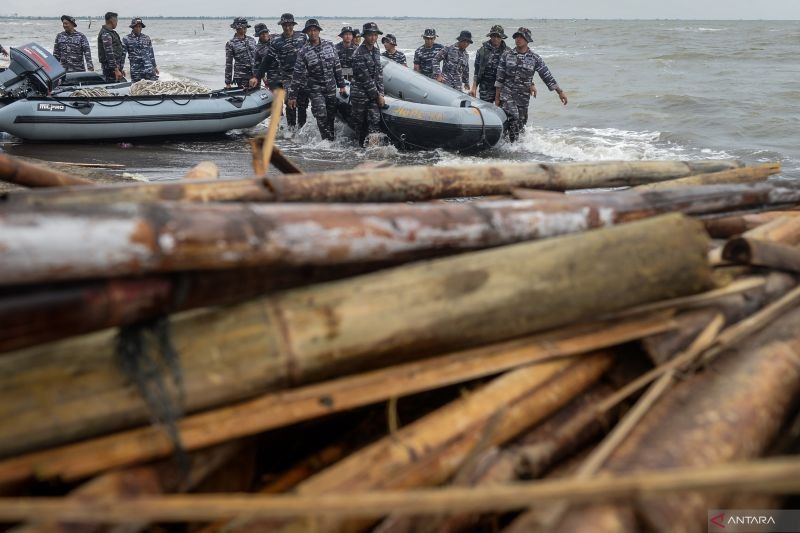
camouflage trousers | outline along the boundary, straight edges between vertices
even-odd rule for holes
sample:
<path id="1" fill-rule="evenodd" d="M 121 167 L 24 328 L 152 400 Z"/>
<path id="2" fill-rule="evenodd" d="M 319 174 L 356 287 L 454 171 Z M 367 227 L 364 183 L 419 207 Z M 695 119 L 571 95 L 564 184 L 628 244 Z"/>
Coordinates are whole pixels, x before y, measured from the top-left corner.
<path id="1" fill-rule="evenodd" d="M 335 92 L 325 93 L 316 91 L 311 93 L 310 97 L 311 111 L 317 122 L 322 138 L 326 140 L 334 140 L 334 126 L 337 109 L 337 100 Z"/>
<path id="2" fill-rule="evenodd" d="M 355 131 L 359 144 L 363 147 L 368 134 L 377 133 L 381 132 L 380 125 L 381 117 L 377 102 L 375 100 L 359 98 L 351 98 L 351 127 Z"/>
<path id="3" fill-rule="evenodd" d="M 309 95 L 307 91 L 303 90 L 298 91 L 297 97 L 296 108 L 292 109 L 287 106 L 286 105 L 285 110 L 287 125 L 292 129 L 296 127 L 302 128 L 305 124 L 307 120 L 307 109 L 309 105 Z M 288 92 L 285 98 L 285 102 L 288 101 Z"/>
<path id="4" fill-rule="evenodd" d="M 480 82 L 478 87 L 479 91 L 479 98 L 484 101 L 492 103 L 495 101 L 496 90 L 493 79 L 491 82 L 484 80 Z"/>
<path id="5" fill-rule="evenodd" d="M 130 74 L 132 82 L 136 82 L 142 80 L 146 80 L 157 81 L 159 78 L 154 71 L 137 71 L 131 70 Z M 240 80 L 236 79 L 235 82 L 237 82 Z"/>
<path id="6" fill-rule="evenodd" d="M 528 117 L 528 105 L 520 105 L 513 101 L 501 101 L 500 106 L 506 114 L 508 121 L 508 134 L 510 142 L 515 142 L 527 123 Z"/>

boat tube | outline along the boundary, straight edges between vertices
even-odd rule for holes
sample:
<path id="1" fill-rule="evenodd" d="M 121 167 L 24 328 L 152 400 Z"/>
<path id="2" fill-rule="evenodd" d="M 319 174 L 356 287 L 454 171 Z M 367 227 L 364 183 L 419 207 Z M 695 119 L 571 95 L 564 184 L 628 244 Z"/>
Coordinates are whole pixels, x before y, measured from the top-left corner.
<path id="1" fill-rule="evenodd" d="M 33 43 L 11 51 L 12 57 L 11 67 L 0 75 L 0 129 L 25 140 L 47 141 L 127 139 L 131 138 L 215 134 L 254 126 L 269 116 L 272 100 L 271 92 L 264 90 L 244 91 L 240 89 L 214 91 L 208 94 L 131 96 L 129 83 L 98 84 L 97 75 L 67 76 L 63 69 L 46 50 Z M 84 86 L 103 87 L 111 96 L 72 96 L 74 91 Z"/>
<path id="2" fill-rule="evenodd" d="M 475 151 L 492 147 L 500 141 L 506 120 L 505 112 L 492 104 L 470 96 L 387 59 L 382 57 L 386 105 L 382 111 L 382 128 L 392 142 L 400 148 L 423 149 L 435 149 L 439 148 L 461 151 Z M 341 99 L 340 111 L 346 122 L 349 117 L 349 105 L 346 99 Z"/>

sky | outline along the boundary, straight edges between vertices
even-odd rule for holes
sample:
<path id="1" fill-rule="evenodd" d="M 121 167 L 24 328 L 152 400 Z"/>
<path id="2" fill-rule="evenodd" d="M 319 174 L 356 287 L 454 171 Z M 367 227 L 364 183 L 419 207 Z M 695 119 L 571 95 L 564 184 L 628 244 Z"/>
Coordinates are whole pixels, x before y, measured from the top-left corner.
<path id="1" fill-rule="evenodd" d="M 0 4 L 0 16 L 16 13 L 25 16 L 59 16 L 66 9 L 73 15 L 88 15 L 101 14 L 109 10 L 118 12 L 124 16 L 197 16 L 276 15 L 283 11 L 291 11 L 299 18 L 307 16 L 340 17 L 349 15 L 390 17 L 395 16 L 426 17 L 524 19 L 548 18 L 653 19 L 658 18 L 714 20 L 723 19 L 753 19 L 800 20 L 800 0 L 562 0 L 545 2 L 533 0 L 467 0 L 432 2 L 428 0 L 385 0 L 381 2 L 367 2 L 351 0 L 301 0 L 281 5 L 257 0 L 240 0 L 236 3 L 189 0 L 139 0 L 135 1 L 136 13 L 132 13 L 129 3 L 116 0 L 73 0 L 66 4 L 61 0 L 3 0 Z"/>

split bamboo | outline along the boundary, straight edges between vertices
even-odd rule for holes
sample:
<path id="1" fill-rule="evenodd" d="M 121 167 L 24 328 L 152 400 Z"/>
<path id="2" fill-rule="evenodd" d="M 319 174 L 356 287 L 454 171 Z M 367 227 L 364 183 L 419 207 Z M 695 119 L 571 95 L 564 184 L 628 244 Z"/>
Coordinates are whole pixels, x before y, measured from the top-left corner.
<path id="1" fill-rule="evenodd" d="M 726 170 L 710 173 L 699 174 L 682 178 L 637 186 L 634 190 L 661 190 L 673 187 L 707 185 L 714 185 L 736 183 L 752 183 L 766 180 L 770 176 L 781 172 L 781 165 L 778 163 L 769 163 L 748 167 Z"/>
<path id="2" fill-rule="evenodd" d="M 741 215 L 735 215 L 709 219 L 703 221 L 706 228 L 712 238 L 721 239 L 725 239 L 740 235 L 750 230 L 763 225 L 776 219 L 782 217 L 791 217 L 800 216 L 800 210 L 795 211 L 771 211 Z"/>
<path id="3" fill-rule="evenodd" d="M 9 522 L 47 517 L 65 521 L 125 523 L 147 520 L 151 522 L 187 522 L 208 521 L 245 515 L 255 518 L 277 518 L 311 516 L 355 516 L 374 517 L 393 512 L 409 514 L 428 514 L 446 512 L 482 512 L 515 510 L 532 505 L 549 505 L 554 501 L 568 499 L 574 502 L 622 500 L 640 497 L 658 498 L 677 491 L 685 491 L 713 493 L 721 490 L 746 491 L 764 494 L 793 494 L 800 491 L 800 461 L 795 457 L 781 457 L 744 463 L 718 465 L 704 469 L 690 468 L 638 472 L 633 474 L 584 480 L 558 479 L 489 487 L 469 488 L 458 487 L 409 491 L 377 491 L 322 495 L 269 495 L 227 494 L 179 495 L 130 499 L 109 504 L 101 501 L 72 501 L 61 498 L 0 498 L 0 520 Z"/>
<path id="4" fill-rule="evenodd" d="M 771 443 L 800 393 L 800 310 L 795 308 L 747 340 L 719 357 L 711 370 L 696 374 L 681 382 L 659 401 L 606 463 L 605 472 L 630 472 L 642 469 L 688 467 L 700 469 L 757 456 Z M 705 521 L 707 509 L 718 508 L 723 502 L 719 494 L 713 497 L 683 494 L 654 500 L 635 500 L 636 511 L 655 531 L 688 530 Z M 588 516 L 574 510 L 561 526 L 566 529 Z"/>
<path id="5" fill-rule="evenodd" d="M 145 184 L 115 186 L 67 188 L 57 194 L 13 192 L 7 195 L 6 202 L 28 204 L 76 204 L 183 200 L 199 202 L 237 201 L 288 202 L 394 202 L 430 200 L 438 198 L 467 197 L 507 194 L 520 187 L 561 190 L 634 185 L 682 177 L 702 172 L 713 172 L 743 166 L 738 161 L 660 161 L 616 162 L 541 164 L 540 163 L 441 167 L 427 166 L 401 167 L 306 174 L 300 179 L 294 175 L 281 175 L 258 178 L 185 183 Z"/>
<path id="6" fill-rule="evenodd" d="M 193 412 L 276 389 L 391 364 L 406 358 L 488 343 L 561 326 L 651 301 L 699 292 L 710 287 L 710 271 L 704 256 L 709 242 L 700 224 L 677 214 L 580 234 L 408 265 L 346 280 L 286 291 L 231 307 L 184 315 L 172 323 L 172 338 L 183 368 L 185 412 Z M 130 382 L 115 365 L 116 341 L 109 331 L 15 352 L 0 357 L 0 455 L 19 453 L 134 426 L 147 420 L 147 410 Z"/>
<path id="7" fill-rule="evenodd" d="M 671 319 L 654 316 L 619 322 L 567 327 L 556 331 L 397 366 L 287 391 L 269 394 L 235 405 L 187 417 L 178 423 L 180 439 L 184 449 L 192 450 L 368 404 L 408 395 L 494 374 L 524 365 L 609 347 L 660 333 L 675 326 Z M 161 428 L 150 426 L 63 447 L 0 461 L 0 484 L 21 481 L 32 478 L 72 481 L 110 469 L 164 457 L 174 452 L 173 443 Z"/>
<path id="8" fill-rule="evenodd" d="M 613 362 L 613 355 L 608 352 L 598 352 L 590 355 L 538 364 L 515 370 L 497 378 L 487 385 L 464 398 L 457 400 L 365 448 L 299 485 L 296 492 L 305 495 L 320 495 L 330 493 L 409 488 L 435 485 L 444 481 L 471 455 L 484 449 L 507 441 L 560 408 L 597 381 Z M 273 524 L 252 523 L 240 524 L 238 531 L 258 529 L 290 531 L 303 525 L 295 523 Z M 328 522 L 319 525 L 325 531 L 352 531 L 357 525 L 351 522 Z"/>
<path id="9" fill-rule="evenodd" d="M 800 269 L 800 248 L 791 245 L 751 238 L 740 237 L 729 240 L 724 247 L 722 254 L 723 259 L 737 263 L 771 268 L 798 273 Z"/>

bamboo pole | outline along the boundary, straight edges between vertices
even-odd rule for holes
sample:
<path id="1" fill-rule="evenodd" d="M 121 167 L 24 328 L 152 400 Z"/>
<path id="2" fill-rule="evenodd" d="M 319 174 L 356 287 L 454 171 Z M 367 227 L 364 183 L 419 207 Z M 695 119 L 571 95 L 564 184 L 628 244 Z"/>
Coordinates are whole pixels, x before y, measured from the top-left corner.
<path id="1" fill-rule="evenodd" d="M 716 218 L 707 219 L 703 221 L 706 228 L 712 238 L 725 239 L 740 235 L 750 230 L 763 225 L 776 219 L 782 217 L 791 217 L 800 216 L 800 210 L 796 211 L 771 211 L 759 213 L 754 213 L 742 215 L 734 215 Z"/>
<path id="2" fill-rule="evenodd" d="M 787 216 L 776 219 L 753 229 L 742 235 L 743 238 L 749 238 L 775 242 L 790 245 L 800 245 L 800 218 L 792 216 Z"/>
<path id="3" fill-rule="evenodd" d="M 281 172 L 285 174 L 303 174 L 302 170 L 283 154 L 281 150 L 276 146 L 274 146 L 272 151 L 271 160 L 271 164 L 277 168 Z"/>
<path id="4" fill-rule="evenodd" d="M 403 260 L 454 251 L 471 250 L 579 232 L 591 228 L 613 225 L 617 219 L 598 208 L 580 206 L 546 206 L 529 200 L 413 205 L 400 204 L 330 205 L 201 205 L 173 203 L 97 207 L 87 214 L 85 207 L 60 207 L 5 211 L 0 217 L 0 285 L 8 285 L 192 270 L 205 270 L 268 266 L 324 265 Z"/>
<path id="5" fill-rule="evenodd" d="M 737 263 L 772 268 L 785 271 L 800 272 L 800 247 L 752 238 L 739 237 L 729 240 L 724 246 L 722 254 L 723 259 L 729 261 Z"/>
<path id="6" fill-rule="evenodd" d="M 409 358 L 493 342 L 561 326 L 651 301 L 700 292 L 710 285 L 710 271 L 704 257 L 708 242 L 700 223 L 678 215 L 671 215 L 576 235 L 510 246 L 409 265 L 341 281 L 294 289 L 226 308 L 186 314 L 172 323 L 172 338 L 183 368 L 186 412 L 194 412 L 276 389 L 396 363 Z M 148 418 L 146 408 L 115 364 L 116 343 L 113 334 L 105 332 L 11 353 L 0 357 L 0 455 L 18 453 L 135 426 Z"/>
<path id="7" fill-rule="evenodd" d="M 725 170 L 717 172 L 699 174 L 676 179 L 636 186 L 634 190 L 661 190 L 673 187 L 705 185 L 712 185 L 736 183 L 752 183 L 765 180 L 770 176 L 781 172 L 781 165 L 778 163 L 767 163 L 754 166 Z"/>
<path id="8" fill-rule="evenodd" d="M 582 353 L 612 346 L 665 331 L 673 326 L 671 319 L 654 316 L 620 322 L 568 327 L 554 332 L 455 353 L 448 355 L 282 392 L 267 394 L 239 404 L 187 417 L 178 423 L 180 439 L 185 449 L 192 450 L 326 415 L 393 398 L 404 396 L 498 373 L 523 365 Z M 32 477 L 72 481 L 109 469 L 165 457 L 174 452 L 173 443 L 161 428 L 149 426 L 109 436 L 0 461 L 0 484 L 21 481 Z"/>
<path id="9" fill-rule="evenodd" d="M 346 517 L 375 517 L 390 513 L 425 514 L 448 512 L 465 512 L 510 511 L 530 506 L 548 505 L 555 500 L 567 499 L 573 502 L 623 500 L 635 497 L 655 498 L 676 492 L 750 492 L 768 494 L 792 494 L 800 490 L 800 460 L 794 457 L 780 457 L 743 463 L 723 464 L 702 469 L 686 468 L 649 471 L 584 480 L 560 479 L 478 488 L 451 487 L 410 491 L 375 491 L 320 495 L 204 494 L 137 498 L 107 503 L 100 501 L 72 501 L 61 498 L 0 498 L 0 519 L 10 522 L 45 516 L 64 521 L 120 523 L 144 520 L 152 522 L 198 522 L 246 515 L 256 518 L 278 518 L 312 516 Z"/>
<path id="10" fill-rule="evenodd" d="M 7 352 L 113 327 L 124 326 L 154 319 L 170 313 L 211 306 L 233 304 L 268 293 L 320 282 L 350 277 L 395 265 L 393 264 L 360 264 L 332 267 L 295 267 L 290 269 L 258 268 L 217 271 L 198 271 L 153 275 L 134 278 L 83 281 L 72 283 L 38 285 L 0 289 L 0 354 Z"/>
<path id="11" fill-rule="evenodd" d="M 0 154 L 0 180 L 25 187 L 37 188 L 71 186 L 92 185 L 95 183 L 90 180 L 73 176 L 38 165 L 31 164 L 5 154 Z"/>
<path id="12" fill-rule="evenodd" d="M 5 201 L 9 203 L 36 204 L 69 204 L 135 202 L 170 200 L 203 202 L 218 201 L 313 202 L 396 202 L 429 200 L 438 198 L 463 197 L 510 194 L 515 188 L 524 187 L 560 190 L 631 185 L 681 177 L 701 172 L 710 172 L 740 167 L 741 163 L 733 161 L 660 161 L 616 162 L 542 164 L 541 163 L 442 167 L 428 166 L 399 167 L 304 174 L 302 180 L 292 175 L 280 175 L 260 178 L 184 183 L 157 183 L 89 188 L 68 188 L 51 195 L 44 191 L 33 193 L 9 193 Z"/>

